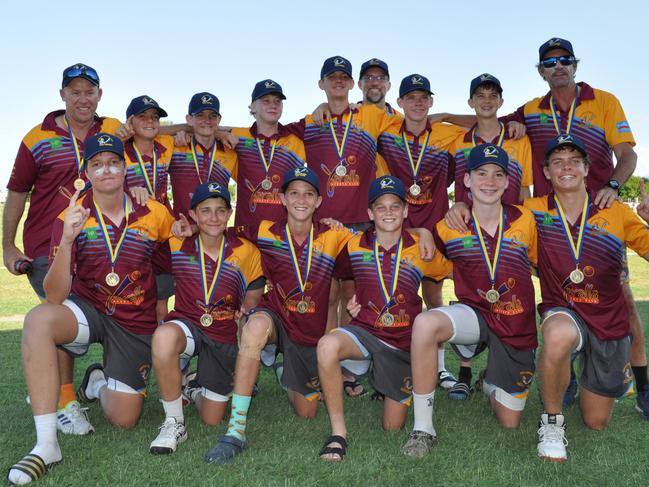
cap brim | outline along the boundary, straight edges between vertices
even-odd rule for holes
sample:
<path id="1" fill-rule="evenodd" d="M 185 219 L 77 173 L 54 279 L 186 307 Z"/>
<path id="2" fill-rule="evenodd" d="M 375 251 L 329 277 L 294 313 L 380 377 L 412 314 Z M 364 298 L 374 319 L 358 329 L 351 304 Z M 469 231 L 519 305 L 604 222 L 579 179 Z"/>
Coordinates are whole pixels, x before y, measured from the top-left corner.
<path id="1" fill-rule="evenodd" d="M 269 92 L 264 92 L 252 99 L 252 101 L 256 101 L 258 99 L 262 97 L 270 94 L 274 94 L 278 96 L 283 100 L 286 100 L 286 97 L 282 92 L 278 91 L 267 91 Z"/>
<path id="2" fill-rule="evenodd" d="M 193 202 L 189 208 L 193 209 L 199 204 L 209 199 L 214 198 L 220 198 L 224 200 L 229 209 L 231 208 L 231 202 L 225 197 L 221 194 L 209 194 L 202 198 L 197 201 Z"/>
<path id="3" fill-rule="evenodd" d="M 433 93 L 432 91 L 420 88 L 412 88 L 414 89 L 410 89 L 403 92 L 400 92 L 399 97 L 400 98 L 401 98 L 407 94 L 416 91 L 422 91 L 427 93 L 431 95 L 434 95 L 434 91 Z"/>
<path id="4" fill-rule="evenodd" d="M 215 108 L 215 107 L 208 106 L 206 107 L 201 107 L 189 114 L 192 116 L 198 115 L 197 114 L 207 110 L 213 111 L 218 114 L 220 115 L 220 111 Z"/>
<path id="5" fill-rule="evenodd" d="M 338 68 L 336 68 L 323 73 L 322 78 L 323 78 L 332 74 L 336 72 L 342 72 L 346 74 L 351 78 L 353 79 L 353 75 L 349 72 L 344 69 Z"/>
<path id="6" fill-rule="evenodd" d="M 88 81 L 95 86 L 99 87 L 99 81 L 88 76 L 84 74 L 80 74 L 80 75 L 72 77 L 65 77 L 62 82 L 62 87 L 64 88 L 73 80 L 78 78 L 82 78 Z"/>
<path id="7" fill-rule="evenodd" d="M 291 182 L 296 181 L 302 181 L 307 183 L 311 185 L 315 189 L 319 196 L 320 196 L 320 192 L 318 187 L 311 182 L 304 178 L 300 177 L 294 177 L 286 181 L 284 181 L 281 188 L 283 193 L 287 190 L 286 189 Z"/>
<path id="8" fill-rule="evenodd" d="M 392 194 L 398 197 L 401 201 L 406 202 L 407 202 L 406 196 L 407 195 L 396 192 L 397 191 L 385 190 L 387 191 L 383 191 L 376 196 L 372 199 L 368 201 L 368 205 L 370 205 L 382 196 L 389 194 Z"/>
<path id="9" fill-rule="evenodd" d="M 99 150 L 98 150 L 86 156 L 84 153 L 84 160 L 87 161 L 91 159 L 97 155 L 104 152 L 110 152 L 115 154 L 122 158 L 123 160 L 125 159 L 123 151 L 119 151 L 115 149 L 107 148 L 103 148 Z"/>
<path id="10" fill-rule="evenodd" d="M 127 117 L 138 115 L 152 108 L 157 110 L 160 117 L 163 118 L 168 116 L 167 112 L 163 109 L 159 107 L 144 107 L 144 108 L 140 110 L 127 115 Z"/>
<path id="11" fill-rule="evenodd" d="M 546 151 L 545 157 L 547 157 L 551 154 L 558 149 L 566 147 L 571 147 L 576 150 L 579 151 L 585 158 L 588 155 L 584 148 L 583 148 L 576 144 L 572 142 L 566 142 L 564 143 L 558 144 Z"/>

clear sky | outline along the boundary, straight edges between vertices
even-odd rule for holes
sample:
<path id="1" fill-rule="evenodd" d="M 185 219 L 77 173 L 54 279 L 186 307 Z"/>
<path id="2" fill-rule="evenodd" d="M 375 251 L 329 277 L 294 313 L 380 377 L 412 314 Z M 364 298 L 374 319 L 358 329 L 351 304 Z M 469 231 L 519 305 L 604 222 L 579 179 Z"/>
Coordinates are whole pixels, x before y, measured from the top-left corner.
<path id="1" fill-rule="evenodd" d="M 5 188 L 21 138 L 50 111 L 63 107 L 59 94 L 62 69 L 79 61 L 98 69 L 104 94 L 98 113 L 123 119 L 130 99 L 145 93 L 155 98 L 175 122 L 183 122 L 192 93 L 209 90 L 220 98 L 224 125 L 245 126 L 253 123 L 247 109 L 254 82 L 271 77 L 283 86 L 286 97 L 282 122 L 291 122 L 312 111 L 325 97 L 316 84 L 324 58 L 341 54 L 352 62 L 356 79 L 362 62 L 375 56 L 388 62 L 393 85 L 387 100 L 394 105 L 401 78 L 416 71 L 430 78 L 435 97 L 434 111 L 467 112 L 468 82 L 477 75 L 488 71 L 502 80 L 505 101 L 501 113 L 506 114 L 548 89 L 535 70 L 539 45 L 554 35 L 571 40 L 580 63 L 576 78 L 619 97 L 635 136 L 640 159 L 636 174 L 649 176 L 649 102 L 645 92 L 649 87 L 648 4 L 642 1 L 610 2 L 489 2 L 468 0 L 441 3 L 433 1 L 391 1 L 263 2 L 175 1 L 52 2 L 34 1 L 5 1 L 0 22 L 0 53 L 2 61 L 0 130 L 2 134 L 0 184 Z M 356 87 L 351 100 L 362 98 Z"/>

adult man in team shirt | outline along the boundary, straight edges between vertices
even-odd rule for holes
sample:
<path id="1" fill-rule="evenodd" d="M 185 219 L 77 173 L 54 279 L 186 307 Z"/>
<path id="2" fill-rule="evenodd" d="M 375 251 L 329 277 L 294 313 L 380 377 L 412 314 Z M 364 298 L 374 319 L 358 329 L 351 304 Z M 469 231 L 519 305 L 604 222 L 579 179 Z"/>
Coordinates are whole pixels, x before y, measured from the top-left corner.
<path id="1" fill-rule="evenodd" d="M 178 357 L 188 360 L 198 355 L 198 369 L 194 380 L 190 380 L 184 391 L 187 398 L 195 403 L 204 424 L 215 425 L 222 421 L 232 388 L 234 367 L 237 353 L 237 318 L 240 313 L 255 306 L 263 292 L 264 282 L 259 251 L 252 243 L 231 233 L 225 233 L 232 212 L 229 189 L 216 183 L 203 183 L 196 188 L 193 194 L 189 216 L 198 224 L 198 235 L 183 239 L 173 237 L 169 240 L 172 253 L 173 273 L 177 286 L 174 309 L 153 335 L 152 346 L 153 365 L 165 414 L 165 419 L 157 436 L 150 445 L 150 453 L 159 454 L 173 453 L 187 437 L 181 392 L 182 377 Z"/>
<path id="2" fill-rule="evenodd" d="M 436 226 L 437 247 L 453 264 L 453 278 L 459 303 L 426 311 L 416 317 L 413 327 L 411 348 L 414 409 L 414 429 L 402 450 L 406 456 L 424 457 L 438 441 L 432 419 L 437 366 L 434 352 L 442 342 L 450 342 L 463 359 L 469 359 L 489 347 L 489 356 L 481 387 L 490 400 L 492 409 L 501 425 L 508 428 L 519 427 L 534 372 L 534 351 L 537 345 L 535 319 L 534 293 L 529 266 L 536 265 L 536 224 L 531 211 L 501 202 L 508 185 L 509 158 L 505 150 L 497 144 L 481 144 L 471 150 L 463 182 L 473 194 L 471 209 L 472 221 L 469 231 L 460 232 L 450 229 L 442 219 Z"/>
<path id="3" fill-rule="evenodd" d="M 550 140 L 546 149 L 543 172 L 553 188 L 548 195 L 527 200 L 525 204 L 535 214 L 539 240 L 538 251 L 542 298 L 539 310 L 543 318 L 541 328 L 543 337 L 539 367 L 541 379 L 541 396 L 544 407 L 539 430 L 538 455 L 548 461 L 566 461 L 565 418 L 562 412 L 562 399 L 570 381 L 571 356 L 577 355 L 581 358 L 580 391 L 580 405 L 583 422 L 591 429 L 600 430 L 608 425 L 616 398 L 626 390 L 631 379 L 629 358 L 631 329 L 619 277 L 625 264 L 626 245 L 649 261 L 649 230 L 627 205 L 614 200 L 609 207 L 599 208 L 596 191 L 587 189 L 586 182 L 591 163 L 585 146 L 575 137 L 564 134 Z M 647 418 L 648 396 L 638 391 L 637 409 Z"/>
<path id="4" fill-rule="evenodd" d="M 439 281 L 450 273 L 451 267 L 437 252 L 430 263 L 418 258 L 417 237 L 409 231 L 403 230 L 403 225 L 408 213 L 405 188 L 402 182 L 393 176 L 384 176 L 371 182 L 368 198 L 368 217 L 375 225 L 349 241 L 342 259 L 350 267 L 358 286 L 350 311 L 354 317 L 350 324 L 334 330 L 319 340 L 317 350 L 318 370 L 333 434 L 326 440 L 319 456 L 325 461 L 340 461 L 345 457 L 347 446 L 347 431 L 344 418 L 340 361 L 349 369 L 358 374 L 366 373 L 372 363 L 370 380 L 378 392 L 385 395 L 383 419 L 383 427 L 387 430 L 399 430 L 405 422 L 411 395 L 410 340 L 412 319 L 421 311 L 421 300 L 417 294 L 423 275 Z"/>
<path id="5" fill-rule="evenodd" d="M 386 101 L 386 95 L 391 86 L 388 65 L 383 61 L 376 58 L 372 58 L 362 64 L 359 75 L 358 86 L 363 94 L 363 103 L 373 104 L 392 113 L 393 109 Z"/>
<path id="6" fill-rule="evenodd" d="M 24 371 L 30 397 L 37 437 L 36 446 L 19 462 L 10 469 L 7 479 L 15 484 L 26 484 L 43 476 L 49 465 L 60 461 L 62 457 L 57 438 L 57 419 L 56 406 L 59 389 L 57 346 L 74 356 L 86 353 L 91 343 L 102 343 L 104 351 L 103 365 L 96 364 L 89 367 L 78 393 L 85 400 L 100 399 L 104 413 L 111 423 L 122 428 L 132 428 L 138 422 L 151 363 L 150 349 L 151 337 L 157 325 L 155 315 L 155 286 L 150 257 L 156 243 L 170 238 L 173 219 L 165 206 L 150 200 L 145 207 L 135 205 L 124 191 L 125 167 L 122 142 L 113 135 L 100 133 L 85 140 L 85 177 L 93 186 L 79 202 L 80 189 L 73 194 L 69 204 L 53 224 L 50 255 L 51 263 L 43 284 L 47 301 L 30 311 L 25 319 L 22 350 Z"/>
<path id="7" fill-rule="evenodd" d="M 61 96 L 66 109 L 53 111 L 46 115 L 42 123 L 33 128 L 22 140 L 7 187 L 8 193 L 3 214 L 3 255 L 5 267 L 13 274 L 19 274 L 16 264 L 29 262 L 31 269 L 28 273 L 30 284 L 41 300 L 45 299 L 43 280 L 47 270 L 52 224 L 67 205 L 76 188 L 83 189 L 86 185 L 83 163 L 84 139 L 101 131 L 113 133 L 121 123 L 116 119 L 96 116 L 97 107 L 102 95 L 98 73 L 92 68 L 84 64 L 78 63 L 63 70 Z M 59 428 L 63 433 L 84 435 L 92 431 L 92 427 L 80 412 L 74 393 L 73 379 L 73 359 L 61 352 L 59 359 L 61 370 L 61 391 L 59 405 Z M 23 213 L 28 194 L 31 200 L 23 231 L 24 253 L 19 250 L 15 243 L 16 232 Z"/>

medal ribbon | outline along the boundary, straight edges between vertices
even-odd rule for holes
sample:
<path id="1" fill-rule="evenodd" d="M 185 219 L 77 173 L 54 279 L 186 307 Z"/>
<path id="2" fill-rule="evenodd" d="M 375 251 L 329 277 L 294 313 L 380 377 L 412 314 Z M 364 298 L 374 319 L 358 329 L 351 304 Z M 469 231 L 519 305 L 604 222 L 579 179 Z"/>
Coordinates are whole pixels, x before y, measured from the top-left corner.
<path id="1" fill-rule="evenodd" d="M 125 224 L 124 229 L 119 240 L 114 248 L 111 241 L 103 215 L 99 206 L 93 196 L 93 205 L 94 203 L 96 217 L 100 225 L 105 244 L 110 260 L 111 268 L 114 272 L 115 263 L 117 259 L 128 230 L 129 210 L 127 199 L 124 193 L 123 200 Z"/>
<path id="2" fill-rule="evenodd" d="M 156 194 L 157 178 L 157 154 L 154 145 L 153 151 L 152 174 L 152 181 L 150 181 L 146 167 L 141 154 L 133 142 L 133 147 L 136 154 L 138 164 L 140 168 L 142 173 L 148 190 L 151 195 L 155 198 Z"/>
<path id="3" fill-rule="evenodd" d="M 482 255 L 488 271 L 490 281 L 493 289 L 495 285 L 497 269 L 499 263 L 502 239 L 504 232 L 504 208 L 501 207 L 499 222 L 498 236 L 495 250 L 493 262 L 489 259 L 489 257 L 485 241 L 482 233 L 479 222 L 472 207 L 473 225 L 479 240 Z"/>
<path id="4" fill-rule="evenodd" d="M 258 138 L 255 138 L 258 150 L 259 155 L 265 170 L 266 178 L 268 178 L 268 173 L 273 160 L 275 150 L 277 143 L 277 138 L 271 144 L 271 148 L 268 160 L 266 158 L 264 153 L 263 148 Z"/>
<path id="5" fill-rule="evenodd" d="M 389 305 L 393 297 L 396 290 L 400 268 L 400 263 L 403 243 L 400 236 L 397 246 L 397 250 L 395 256 L 395 266 L 394 271 L 392 274 L 392 280 L 389 294 L 386 287 L 382 272 L 379 255 L 379 246 L 377 238 L 374 242 L 374 259 L 381 289 L 386 305 Z"/>
<path id="6" fill-rule="evenodd" d="M 501 121 L 500 126 L 501 128 L 500 133 L 497 144 L 500 147 L 502 147 L 503 139 L 504 141 L 505 131 L 505 127 L 503 123 Z M 476 126 L 472 132 L 472 139 L 473 147 L 477 146 L 476 133 Z"/>
<path id="7" fill-rule="evenodd" d="M 431 131 L 427 131 L 424 143 L 419 152 L 418 158 L 416 163 L 414 163 L 411 151 L 404 131 L 402 133 L 402 137 L 408 159 L 412 172 L 415 183 L 417 180 L 419 171 L 421 163 L 427 147 L 431 133 Z M 413 148 L 414 146 L 414 138 L 413 140 Z"/>
<path id="8" fill-rule="evenodd" d="M 571 129 L 575 114 L 577 103 L 578 105 L 580 90 L 577 84 L 575 97 L 572 102 L 570 106 L 568 117 L 568 121 L 565 133 L 570 134 Z M 551 95 L 550 101 L 550 105 L 552 117 L 556 132 L 559 136 L 563 133 L 559 124 L 556 113 L 557 112 L 553 97 Z"/>
<path id="9" fill-rule="evenodd" d="M 68 122 L 66 114 L 64 117 L 64 122 L 69 132 L 69 136 L 72 142 L 78 174 L 80 178 L 84 164 L 84 160 L 81 155 L 77 141 L 72 129 Z"/>
<path id="10" fill-rule="evenodd" d="M 333 121 L 330 121 L 329 124 L 330 129 L 337 153 L 339 159 L 342 160 L 347 139 L 350 128 L 352 124 L 352 119 L 353 115 L 351 111 L 349 113 L 349 118 L 344 130 L 342 141 L 339 143 L 333 124 Z M 343 116 L 340 117 L 341 123 L 343 123 Z"/>
<path id="11" fill-rule="evenodd" d="M 205 264 L 204 248 L 200 234 L 197 239 L 198 245 L 199 263 L 201 271 L 201 281 L 204 299 L 205 308 L 209 307 L 211 301 L 220 275 L 223 260 L 225 259 L 225 235 L 222 236 L 219 252 L 219 256 L 217 262 L 217 266 L 214 272 L 211 283 L 208 288 L 207 282 L 206 263 Z"/>
<path id="12" fill-rule="evenodd" d="M 573 240 L 569 225 L 562 208 L 556 195 L 554 197 L 555 204 L 560 218 L 563 225 L 564 232 L 569 243 L 577 268 L 579 265 L 583 241 L 583 236 L 589 214 L 589 210 L 590 206 L 588 193 L 584 202 L 577 241 L 576 245 Z"/>
<path id="13" fill-rule="evenodd" d="M 199 183 L 203 183 L 201 176 L 201 172 L 198 163 L 198 159 L 196 151 L 194 139 L 192 139 L 191 146 L 194 163 L 195 168 L 199 181 Z M 214 142 L 211 149 L 210 154 L 210 160 L 207 178 L 207 182 L 209 182 L 215 159 L 216 151 L 216 142 Z M 204 158 L 205 160 L 205 153 Z"/>
<path id="14" fill-rule="evenodd" d="M 285 227 L 285 232 L 291 255 L 291 259 L 294 271 L 299 287 L 301 293 L 304 294 L 306 285 L 308 278 L 312 261 L 312 248 L 314 229 L 312 224 L 307 243 L 307 263 L 305 276 L 303 281 L 300 270 L 299 263 L 292 240 L 292 236 L 288 224 Z"/>

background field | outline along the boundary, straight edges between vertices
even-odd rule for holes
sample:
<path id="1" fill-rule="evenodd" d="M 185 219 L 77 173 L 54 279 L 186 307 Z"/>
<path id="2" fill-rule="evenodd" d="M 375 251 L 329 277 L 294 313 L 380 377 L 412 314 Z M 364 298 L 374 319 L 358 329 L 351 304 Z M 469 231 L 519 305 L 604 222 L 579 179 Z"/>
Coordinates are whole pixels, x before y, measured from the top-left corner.
<path id="1" fill-rule="evenodd" d="M 419 461 L 406 458 L 399 451 L 412 425 L 412 417 L 402 432 L 384 433 L 380 427 L 381 404 L 370 401 L 367 395 L 359 399 L 346 399 L 350 447 L 345 461 L 336 465 L 325 464 L 316 457 L 328 432 L 327 416 L 323 406 L 315 420 L 307 421 L 295 417 L 270 371 L 263 370 L 259 381 L 261 393 L 253 402 L 249 419 L 250 450 L 227 468 L 215 467 L 202 462 L 202 454 L 212 447 L 226 426 L 202 427 L 195 411 L 189 407 L 185 412 L 190 438 L 173 456 L 154 457 L 148 453 L 148 446 L 163 418 L 153 377 L 140 425 L 132 431 L 117 431 L 105 421 L 98 405 L 91 405 L 90 416 L 98 432 L 88 437 L 59 437 L 65 459 L 37 485 L 77 486 L 100 485 L 222 485 L 251 486 L 354 485 L 622 485 L 648 486 L 647 448 L 649 422 L 644 422 L 634 410 L 634 399 L 624 399 L 617 404 L 611 426 L 603 432 L 591 432 L 582 425 L 577 406 L 567 411 L 569 448 L 569 461 L 565 464 L 543 463 L 536 458 L 536 428 L 541 409 L 536 383 L 532 389 L 523 423 L 517 431 L 506 431 L 498 426 L 482 396 L 476 395 L 464 403 L 451 402 L 441 390 L 436 397 L 435 425 L 441 442 L 430 457 Z M 20 335 L 24 314 L 38 302 L 24 277 L 14 277 L 3 267 L 0 271 L 0 380 L 0 415 L 3 419 L 1 430 L 0 468 L 3 472 L 31 448 L 34 442 L 33 423 L 28 405 L 20 360 Z M 649 264 L 636 256 L 630 256 L 633 289 L 646 329 L 649 322 Z M 89 355 L 77 361 L 75 383 L 79 382 L 87 365 L 100 360 L 100 347 L 95 347 Z M 457 372 L 457 362 L 449 353 L 447 363 L 453 371 Z M 484 364 L 482 357 L 474 364 L 474 376 Z M 452 297 L 450 285 L 445 285 L 445 300 Z"/>

